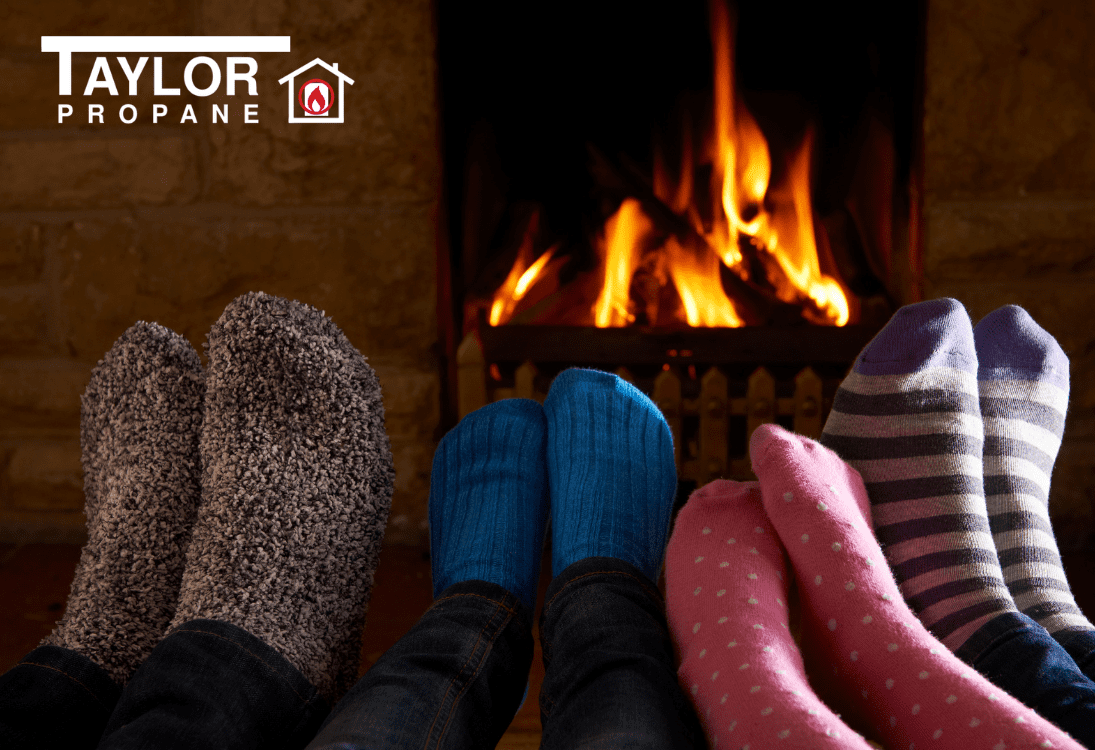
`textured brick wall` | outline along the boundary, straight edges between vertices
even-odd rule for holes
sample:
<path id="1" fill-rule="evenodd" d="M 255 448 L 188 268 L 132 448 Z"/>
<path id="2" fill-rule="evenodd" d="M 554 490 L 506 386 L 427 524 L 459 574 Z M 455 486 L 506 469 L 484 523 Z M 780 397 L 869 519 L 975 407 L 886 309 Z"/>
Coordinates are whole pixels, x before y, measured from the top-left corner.
<path id="1" fill-rule="evenodd" d="M 83 532 L 78 402 L 92 366 L 130 324 L 139 319 L 158 321 L 186 336 L 200 352 L 206 331 L 232 297 L 259 289 L 312 304 L 329 313 L 376 368 L 382 383 L 398 476 L 389 538 L 408 542 L 420 539 L 439 404 L 436 309 L 435 250 L 439 173 L 432 10 L 428 0 L 341 2 L 175 0 L 157 4 L 138 0 L 49 0 L 14 5 L 0 13 L 0 74 L 6 82 L 0 111 L 0 539 L 80 539 Z M 151 121 L 151 59 L 137 97 L 80 97 L 95 55 L 73 55 L 73 117 L 57 125 L 57 54 L 40 52 L 40 35 L 291 35 L 293 53 L 255 55 L 259 62 L 259 125 L 243 123 L 240 98 L 212 97 L 231 106 L 229 124 L 211 124 L 210 103 L 184 93 L 170 102 L 170 115 L 154 126 Z M 347 90 L 347 122 L 342 125 L 290 125 L 285 122 L 285 90 L 276 80 L 318 55 L 356 80 Z M 192 55 L 168 56 L 164 61 L 169 85 L 180 85 L 182 67 Z M 117 107 L 128 100 L 137 105 L 141 116 L 132 126 L 117 122 Z M 87 101 L 106 103 L 106 124 L 86 124 Z M 199 124 L 178 124 L 184 104 L 194 103 Z M 116 64 L 113 70 L 124 95 L 126 83 Z"/>
<path id="2" fill-rule="evenodd" d="M 1047 0 L 960 0 L 956 2 L 929 2 L 925 139 L 926 250 L 925 267 L 927 297 L 952 296 L 966 304 L 974 321 L 1004 303 L 1021 304 L 1058 339 L 1071 359 L 1072 397 L 1064 442 L 1053 478 L 1051 513 L 1057 534 L 1066 548 L 1095 543 L 1095 140 L 1095 59 L 1090 46 L 1095 34 L 1095 7 L 1090 3 Z"/>

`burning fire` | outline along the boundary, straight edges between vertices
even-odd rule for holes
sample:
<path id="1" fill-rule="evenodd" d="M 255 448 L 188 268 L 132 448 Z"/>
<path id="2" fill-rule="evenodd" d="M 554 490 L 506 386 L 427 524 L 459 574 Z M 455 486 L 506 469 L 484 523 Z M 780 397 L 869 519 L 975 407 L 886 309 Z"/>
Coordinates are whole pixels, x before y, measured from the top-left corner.
<path id="1" fill-rule="evenodd" d="M 684 122 L 680 168 L 674 181 L 657 151 L 654 158 L 653 198 L 691 230 L 683 237 L 679 226 L 661 226 L 639 198 L 627 198 L 606 222 L 600 243 L 603 283 L 590 312 L 592 324 L 598 327 L 628 326 L 636 321 L 633 287 L 640 267 L 649 266 L 650 252 L 658 254 L 654 264 L 661 272 L 662 283 L 672 283 L 680 303 L 676 315 L 690 326 L 737 327 L 745 325 L 740 304 L 726 294 L 722 279 L 723 266 L 738 278 L 780 301 L 800 306 L 804 317 L 817 324 L 843 326 L 849 322 L 850 309 L 843 285 L 821 271 L 810 196 L 810 168 L 814 138 L 810 131 L 789 157 L 781 180 L 773 185 L 769 146 L 758 124 L 734 90 L 731 46 L 732 22 L 724 0 L 712 0 L 712 38 L 715 64 L 713 131 L 702 148 L 694 149 L 689 124 Z M 491 326 L 504 323 L 551 257 L 552 250 L 532 262 L 531 237 L 528 233 L 508 278 L 496 292 L 490 314 Z M 693 183 L 700 166 L 711 165 L 711 207 L 698 206 Z M 758 269 L 763 269 L 766 285 L 750 277 Z"/>
<path id="2" fill-rule="evenodd" d="M 527 227 L 514 264 L 505 280 L 495 293 L 489 316 L 490 326 L 502 325 L 511 319 L 517 304 L 523 299 L 528 291 L 538 279 L 557 248 L 557 245 L 550 248 L 534 261 L 532 260 L 534 239 L 538 226 L 538 215 L 534 214 Z"/>

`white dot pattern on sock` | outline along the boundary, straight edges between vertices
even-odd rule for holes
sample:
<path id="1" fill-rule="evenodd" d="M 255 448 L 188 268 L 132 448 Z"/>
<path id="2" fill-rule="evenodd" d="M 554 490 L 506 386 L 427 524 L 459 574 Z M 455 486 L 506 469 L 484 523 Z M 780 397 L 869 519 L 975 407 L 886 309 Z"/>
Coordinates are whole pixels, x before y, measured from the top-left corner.
<path id="1" fill-rule="evenodd" d="M 814 583 L 819 586 L 823 583 L 823 579 L 821 575 L 816 575 L 814 579 Z"/>

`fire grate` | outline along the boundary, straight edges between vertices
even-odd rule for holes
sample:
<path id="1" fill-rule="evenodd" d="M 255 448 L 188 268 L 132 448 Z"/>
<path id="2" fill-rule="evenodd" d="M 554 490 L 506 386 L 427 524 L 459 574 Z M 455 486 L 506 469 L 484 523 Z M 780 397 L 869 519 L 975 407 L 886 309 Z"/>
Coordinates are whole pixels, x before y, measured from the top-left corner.
<path id="1" fill-rule="evenodd" d="M 590 367 L 614 372 L 649 395 L 664 415 L 673 433 L 678 475 L 682 481 L 699 486 L 717 478 L 744 480 L 754 479 L 747 454 L 749 436 L 760 424 L 776 422 L 807 437 L 818 438 L 836 391 L 852 361 L 877 330 L 869 326 L 711 329 L 691 329 L 673 332 L 617 328 L 482 325 L 464 338 L 457 352 L 458 405 L 460 417 L 490 402 L 513 396 L 543 401 L 555 375 L 568 367 Z"/>

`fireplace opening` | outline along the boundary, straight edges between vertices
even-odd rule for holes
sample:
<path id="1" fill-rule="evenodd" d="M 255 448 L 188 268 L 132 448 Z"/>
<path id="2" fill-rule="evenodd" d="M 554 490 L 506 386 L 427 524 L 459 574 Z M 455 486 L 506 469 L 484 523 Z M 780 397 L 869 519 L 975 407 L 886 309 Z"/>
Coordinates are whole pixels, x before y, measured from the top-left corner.
<path id="1" fill-rule="evenodd" d="M 571 364 L 621 371 L 649 393 L 671 391 L 658 405 L 677 415 L 679 461 L 706 461 L 700 435 L 722 402 L 729 422 L 781 421 L 812 426 L 824 417 L 832 391 L 859 349 L 898 306 L 919 299 L 918 171 L 923 4 L 810 4 L 696 1 L 670 4 L 644 2 L 438 4 L 438 22 L 447 246 L 439 249 L 440 316 L 449 363 L 447 427 L 473 403 L 502 395 L 541 396 L 554 373 Z M 718 455 L 740 454 L 740 437 L 737 429 Z M 726 460 L 717 472 L 710 460 L 700 476 L 733 475 Z M 799 388 L 806 367 L 819 385 Z M 760 390 L 750 378 L 762 371 Z"/>

